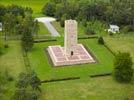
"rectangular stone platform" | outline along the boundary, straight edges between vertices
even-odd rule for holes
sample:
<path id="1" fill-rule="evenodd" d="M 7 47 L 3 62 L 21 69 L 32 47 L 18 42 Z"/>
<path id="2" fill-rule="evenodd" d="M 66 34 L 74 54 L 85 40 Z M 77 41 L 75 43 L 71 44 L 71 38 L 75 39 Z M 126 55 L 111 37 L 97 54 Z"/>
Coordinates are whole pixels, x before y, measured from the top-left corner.
<path id="1" fill-rule="evenodd" d="M 48 49 L 47 49 L 52 61 L 54 66 L 58 66 L 71 65 L 77 64 L 92 63 L 96 61 L 93 59 L 93 58 L 87 51 L 82 44 L 76 44 L 78 45 L 74 47 L 74 51 L 73 55 L 66 55 L 64 51 L 64 48 L 59 45 L 53 46 L 49 46 Z"/>

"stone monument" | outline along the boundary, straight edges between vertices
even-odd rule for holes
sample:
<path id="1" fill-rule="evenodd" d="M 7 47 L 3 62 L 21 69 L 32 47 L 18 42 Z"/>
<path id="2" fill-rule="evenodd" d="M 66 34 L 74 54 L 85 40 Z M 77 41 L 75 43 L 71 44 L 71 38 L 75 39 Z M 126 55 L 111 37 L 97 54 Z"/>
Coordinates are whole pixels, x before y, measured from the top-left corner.
<path id="1" fill-rule="evenodd" d="M 65 33 L 64 37 L 65 35 L 64 42 L 64 46 L 65 54 L 68 55 L 73 55 L 75 51 L 75 46 L 77 46 L 77 22 L 74 20 L 66 20 L 65 23 Z"/>
<path id="2" fill-rule="evenodd" d="M 49 54 L 54 66 L 58 66 L 69 65 L 77 64 L 92 63 L 96 61 L 93 58 L 85 48 L 82 44 L 78 44 L 77 41 L 78 41 L 77 36 L 77 22 L 74 20 L 66 20 L 65 23 L 65 28 L 64 43 L 64 47 L 59 46 L 61 45 L 49 46 L 47 49 Z"/>

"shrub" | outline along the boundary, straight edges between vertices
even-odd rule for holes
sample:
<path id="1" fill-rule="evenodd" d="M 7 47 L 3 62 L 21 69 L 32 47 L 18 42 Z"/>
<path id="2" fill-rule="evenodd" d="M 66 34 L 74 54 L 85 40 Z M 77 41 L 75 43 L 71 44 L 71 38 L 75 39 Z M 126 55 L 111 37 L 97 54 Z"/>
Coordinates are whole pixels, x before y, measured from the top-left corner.
<path id="1" fill-rule="evenodd" d="M 103 45 L 104 44 L 104 40 L 103 37 L 99 37 L 98 39 L 98 43 Z"/>
<path id="2" fill-rule="evenodd" d="M 133 65 L 132 60 L 129 53 L 120 53 L 120 52 L 116 55 L 114 63 L 114 69 L 113 74 L 115 79 L 120 82 L 130 82 L 133 76 L 133 72 L 132 65 L 132 63 Z"/>

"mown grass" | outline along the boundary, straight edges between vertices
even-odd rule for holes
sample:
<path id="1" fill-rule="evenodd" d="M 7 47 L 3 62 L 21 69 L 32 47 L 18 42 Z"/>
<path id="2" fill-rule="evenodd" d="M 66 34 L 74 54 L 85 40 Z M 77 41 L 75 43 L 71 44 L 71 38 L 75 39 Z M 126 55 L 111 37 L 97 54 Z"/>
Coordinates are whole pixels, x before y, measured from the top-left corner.
<path id="1" fill-rule="evenodd" d="M 71 81 L 53 82 L 55 83 L 42 84 L 43 92 L 42 90 L 42 95 L 40 99 L 41 100 L 134 100 L 134 86 L 133 88 L 134 83 L 126 84 L 121 84 L 116 82 L 111 76 L 106 76 L 108 77 L 88 78 L 79 80 Z"/>
<path id="2" fill-rule="evenodd" d="M 2 56 L 0 58 L 0 67 L 1 71 L 3 71 L 7 70 L 9 73 L 10 74 L 14 77 L 17 77 L 20 72 L 25 71 L 25 68 L 23 59 L 21 50 L 20 41 L 10 41 L 9 43 L 8 41 L 9 48 L 5 49 L 6 50 Z"/>
<path id="3" fill-rule="evenodd" d="M 19 74 L 22 72 L 23 72 L 27 71 L 25 69 L 24 62 L 21 49 L 20 41 L 8 41 L 7 43 L 9 47 L 9 48 L 4 49 L 4 53 L 1 57 L 0 55 L 0 72 L 4 74 L 5 75 L 6 75 L 5 72 L 8 72 L 8 75 L 13 78 L 13 81 L 8 81 L 4 84 L 3 89 L 4 87 L 4 91 L 2 91 L 1 90 L 0 96 L 0 100 L 10 100 L 11 98 L 11 97 L 15 91 L 15 83 Z M 3 94 L 1 93 L 3 92 Z"/>
<path id="4" fill-rule="evenodd" d="M 42 80 L 49 79 L 65 78 L 68 77 L 74 77 L 78 76 L 83 77 L 88 77 L 90 75 L 95 74 L 99 74 L 112 72 L 113 66 L 113 58 L 114 58 L 112 54 L 102 45 L 98 45 L 97 43 L 97 39 L 89 39 L 87 40 L 80 40 L 79 42 L 83 44 L 90 49 L 90 50 L 94 55 L 98 59 L 99 63 L 93 64 L 89 64 L 75 65 L 63 67 L 56 68 L 52 67 L 48 60 L 48 57 L 45 51 L 45 50 L 49 45 L 53 45 L 60 44 L 59 42 L 49 42 L 39 43 L 35 44 L 33 49 L 32 51 L 28 53 L 28 55 L 32 68 L 33 69 L 34 69 Z"/>
<path id="5" fill-rule="evenodd" d="M 117 53 L 118 52 L 129 52 L 130 53 L 133 60 L 134 62 L 134 35 L 132 34 L 125 34 L 127 35 L 123 34 L 119 34 L 121 35 L 116 35 L 111 37 L 109 36 L 105 37 L 106 44 L 111 48 L 111 50 Z"/>

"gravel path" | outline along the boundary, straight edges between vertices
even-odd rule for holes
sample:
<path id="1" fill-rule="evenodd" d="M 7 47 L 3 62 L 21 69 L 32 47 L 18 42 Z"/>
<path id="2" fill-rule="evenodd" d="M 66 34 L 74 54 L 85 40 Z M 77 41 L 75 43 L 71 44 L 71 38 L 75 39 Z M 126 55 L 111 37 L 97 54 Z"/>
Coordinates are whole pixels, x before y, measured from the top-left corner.
<path id="1" fill-rule="evenodd" d="M 44 24 L 51 34 L 51 35 L 55 37 L 59 37 L 60 35 L 57 31 L 53 26 L 51 23 L 51 22 L 56 21 L 56 19 L 51 17 L 42 17 L 34 19 L 39 21 L 37 22 L 41 22 L 44 23 Z"/>

